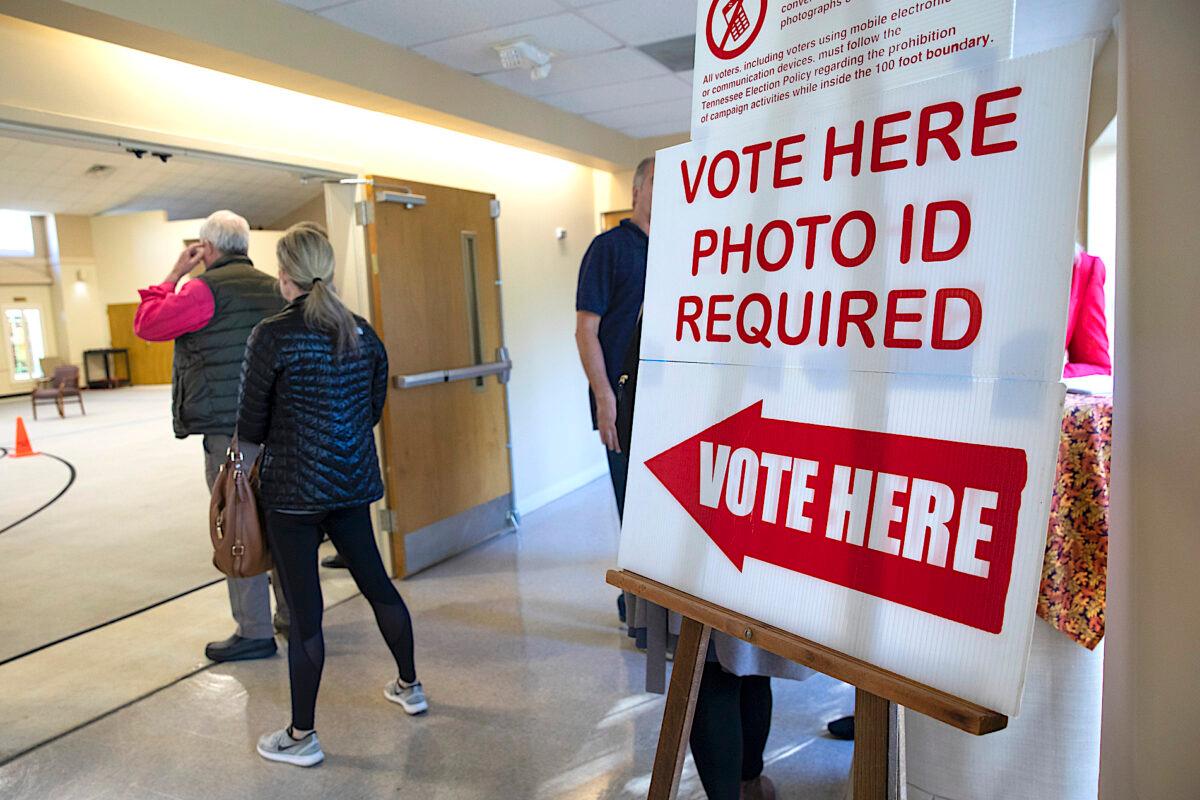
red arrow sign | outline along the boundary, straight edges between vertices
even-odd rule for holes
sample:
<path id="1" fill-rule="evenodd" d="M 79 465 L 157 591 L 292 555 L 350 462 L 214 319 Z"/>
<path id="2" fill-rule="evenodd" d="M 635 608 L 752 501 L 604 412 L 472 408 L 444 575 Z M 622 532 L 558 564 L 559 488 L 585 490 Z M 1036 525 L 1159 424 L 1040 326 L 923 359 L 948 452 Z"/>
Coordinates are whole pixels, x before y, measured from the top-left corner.
<path id="1" fill-rule="evenodd" d="M 648 460 L 646 466 L 740 571 L 747 556 L 993 633 L 1002 629 L 1022 493 L 1028 476 L 1024 450 L 833 427 L 763 418 L 761 401 Z"/>

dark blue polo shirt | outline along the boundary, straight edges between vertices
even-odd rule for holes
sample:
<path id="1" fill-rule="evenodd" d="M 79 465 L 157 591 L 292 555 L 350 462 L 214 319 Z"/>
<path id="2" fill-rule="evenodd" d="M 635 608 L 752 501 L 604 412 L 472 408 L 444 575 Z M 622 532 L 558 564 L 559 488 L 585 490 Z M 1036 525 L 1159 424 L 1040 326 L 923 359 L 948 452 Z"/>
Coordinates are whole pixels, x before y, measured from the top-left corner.
<path id="1" fill-rule="evenodd" d="M 578 280 L 576 310 L 591 312 L 600 315 L 599 338 L 610 384 L 615 388 L 633 335 L 644 298 L 648 244 L 648 235 L 626 218 L 616 227 L 596 237 L 583 257 Z"/>

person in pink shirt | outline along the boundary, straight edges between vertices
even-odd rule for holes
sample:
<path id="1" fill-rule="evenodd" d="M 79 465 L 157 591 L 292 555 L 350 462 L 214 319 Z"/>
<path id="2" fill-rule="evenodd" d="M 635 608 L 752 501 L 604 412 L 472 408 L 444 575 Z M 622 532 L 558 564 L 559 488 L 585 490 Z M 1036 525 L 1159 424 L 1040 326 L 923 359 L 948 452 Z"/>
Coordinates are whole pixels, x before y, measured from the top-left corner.
<path id="1" fill-rule="evenodd" d="M 230 211 L 217 211 L 204 222 L 199 232 L 199 243 L 185 248 L 163 282 L 140 291 L 141 301 L 133 322 L 136 335 L 150 341 L 174 341 L 172 393 L 173 426 L 177 438 L 202 435 L 210 491 L 224 461 L 235 428 L 242 366 L 248 336 L 259 322 L 282 311 L 284 302 L 274 278 L 256 269 L 248 256 L 250 229 L 246 220 Z M 209 643 L 204 653 L 214 662 L 266 658 L 276 653 L 275 628 L 285 628 L 288 615 L 278 580 L 274 580 L 277 614 L 273 626 L 268 575 L 226 579 L 237 632 L 224 641 Z M 177 289 L 180 280 L 202 264 L 205 271 Z M 246 458 L 254 456 L 243 447 Z"/>
<path id="2" fill-rule="evenodd" d="M 177 292 L 177 287 L 181 280 L 204 262 L 205 247 L 203 242 L 188 246 L 181 254 L 174 267 L 163 282 L 139 291 L 141 303 L 135 313 L 134 331 L 143 340 L 157 342 L 171 341 L 185 334 L 199 331 L 211 321 L 215 306 L 212 293 L 205 282 L 191 279 Z"/>
<path id="3" fill-rule="evenodd" d="M 1092 375 L 1112 375 L 1112 369 L 1106 323 L 1104 286 L 1106 273 L 1104 264 L 1100 258 L 1079 250 L 1075 256 L 1069 302 L 1066 335 L 1066 360 L 1063 377 L 1068 378 Z"/>

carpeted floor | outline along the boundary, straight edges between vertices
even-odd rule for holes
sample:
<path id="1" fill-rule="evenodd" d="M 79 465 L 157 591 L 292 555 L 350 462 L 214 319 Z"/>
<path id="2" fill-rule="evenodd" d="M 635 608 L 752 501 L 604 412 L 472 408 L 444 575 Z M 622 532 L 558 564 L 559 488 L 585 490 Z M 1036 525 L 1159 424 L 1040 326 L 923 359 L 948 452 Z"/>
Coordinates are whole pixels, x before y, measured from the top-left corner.
<path id="1" fill-rule="evenodd" d="M 50 407 L 41 409 L 41 421 L 32 421 L 27 398 L 0 401 L 0 447 L 13 447 L 16 416 L 24 416 L 34 448 L 67 461 L 78 471 L 75 483 L 56 504 L 0 536 L 0 609 L 0 662 L 30 650 L 219 579 L 210 562 L 207 522 L 208 493 L 203 478 L 203 458 L 200 439 L 176 440 L 171 431 L 169 386 L 86 392 L 87 417 L 70 407 L 64 420 Z M 69 482 L 69 467 L 44 455 L 24 459 L 0 458 L 0 530 L 52 499 Z"/>

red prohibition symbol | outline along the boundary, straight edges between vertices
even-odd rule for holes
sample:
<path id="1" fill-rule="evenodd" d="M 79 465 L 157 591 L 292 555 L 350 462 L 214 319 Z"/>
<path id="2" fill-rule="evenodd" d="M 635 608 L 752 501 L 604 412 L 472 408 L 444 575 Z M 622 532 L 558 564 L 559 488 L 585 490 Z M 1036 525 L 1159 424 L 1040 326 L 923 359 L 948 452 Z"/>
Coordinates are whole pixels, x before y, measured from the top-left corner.
<path id="1" fill-rule="evenodd" d="M 767 0 L 714 0 L 708 13 L 706 31 L 708 46 L 715 57 L 725 60 L 734 58 L 745 52 L 752 44 L 761 30 L 765 20 Z M 751 8 L 758 5 L 758 11 L 753 22 L 746 7 L 748 3 Z M 718 7 L 721 13 L 717 15 Z"/>

